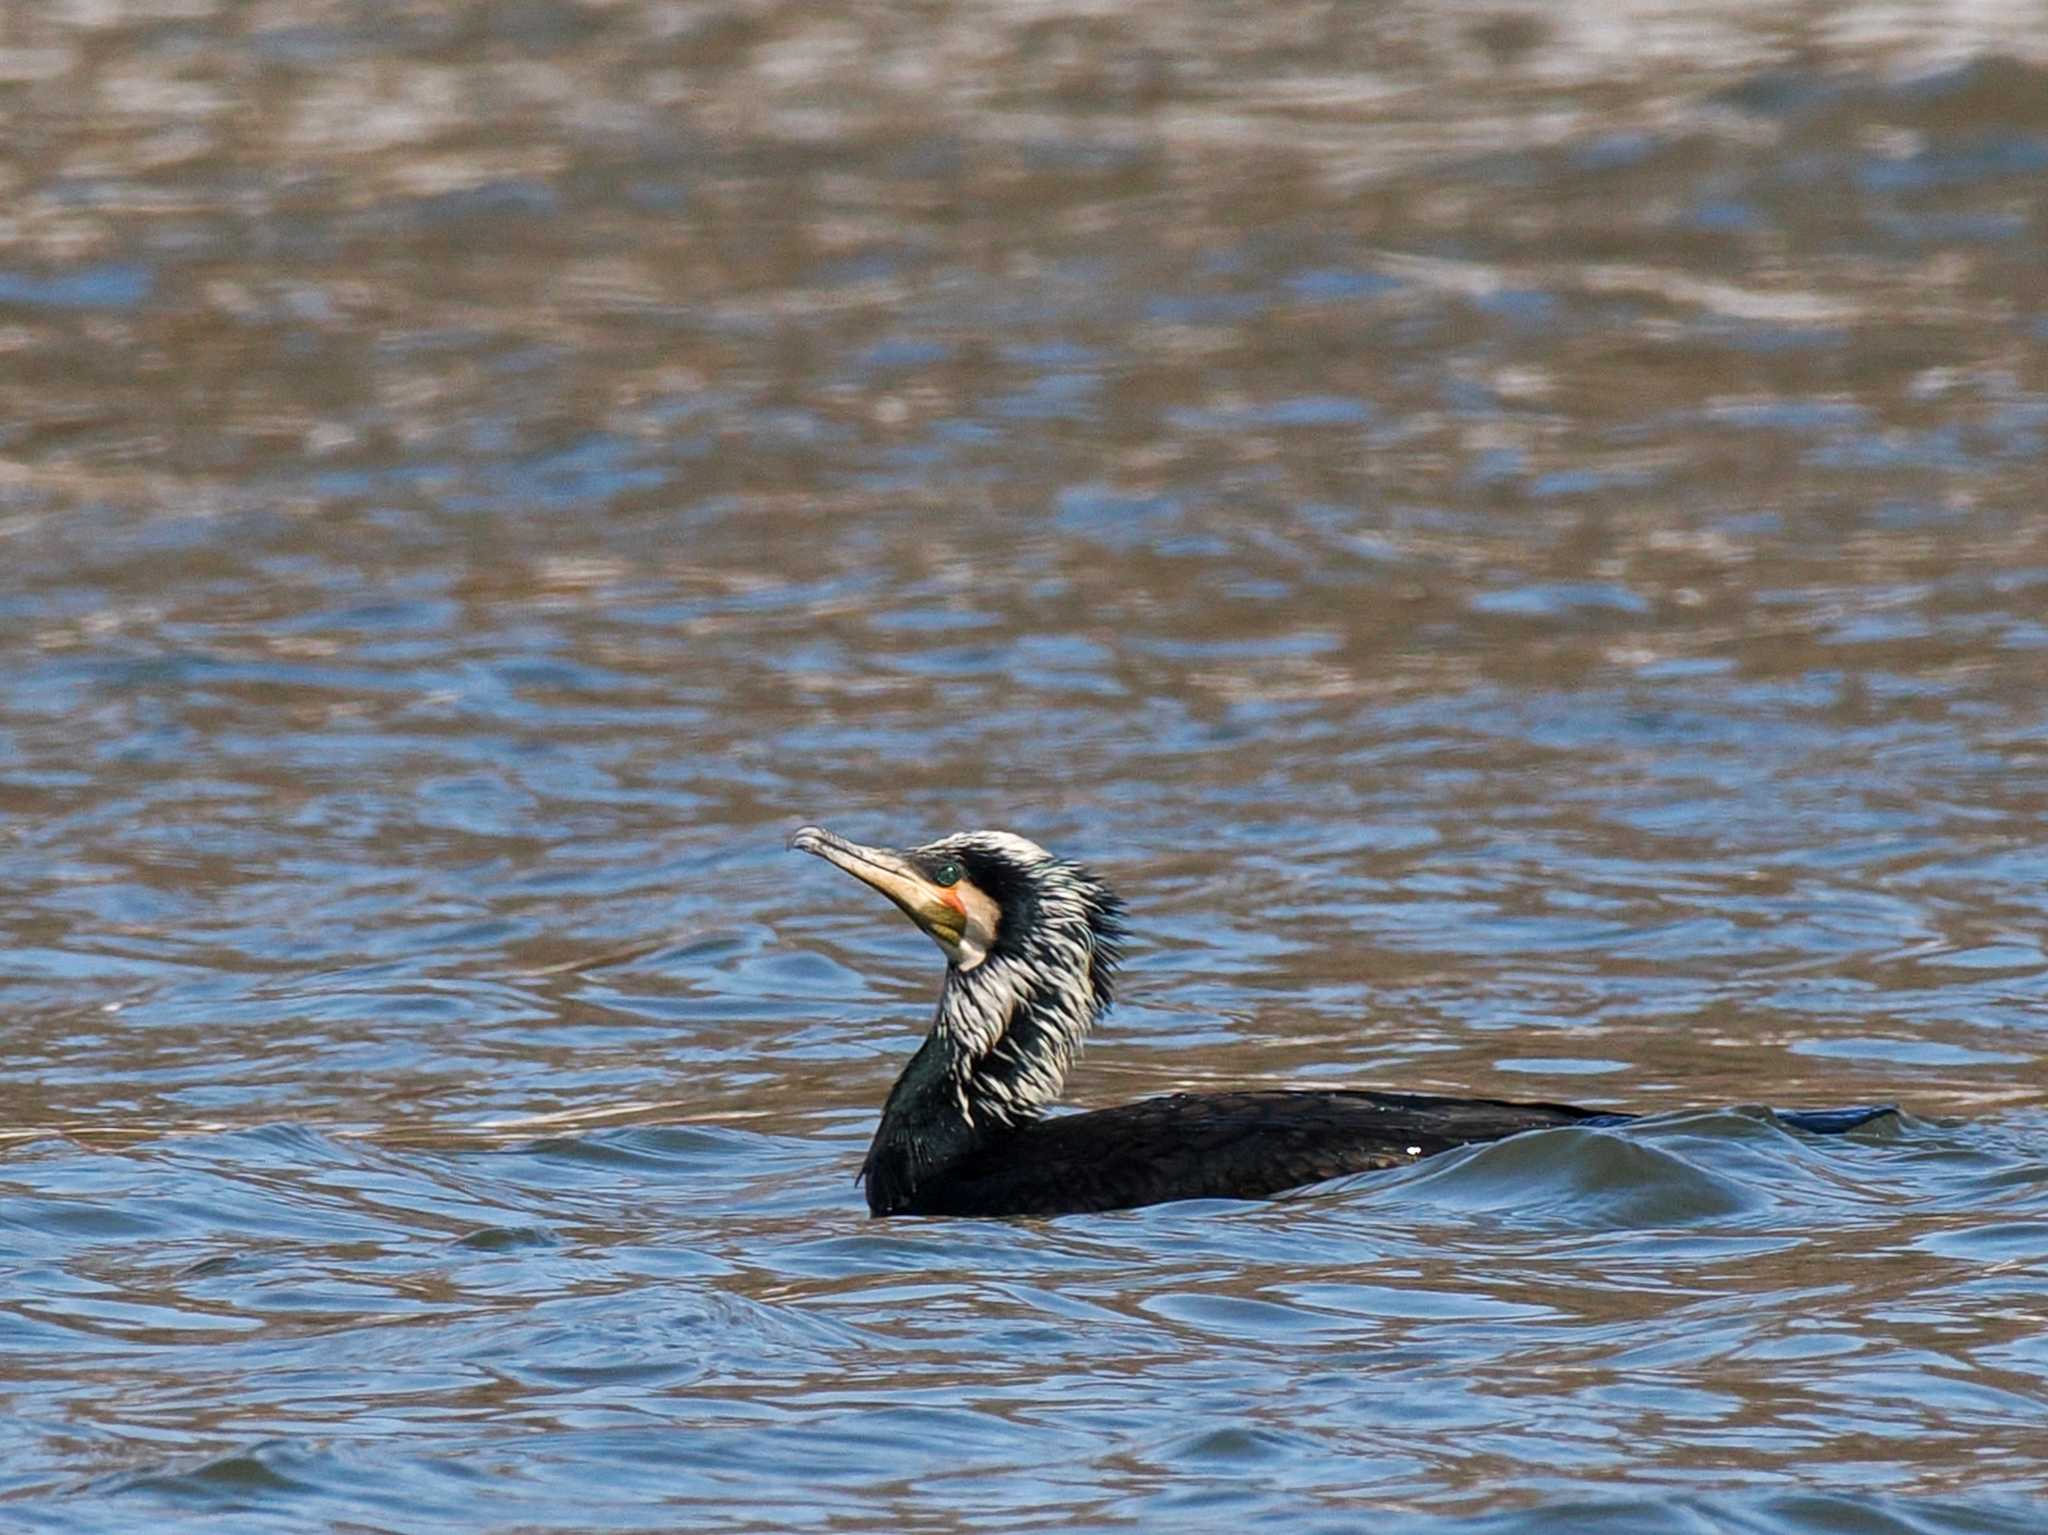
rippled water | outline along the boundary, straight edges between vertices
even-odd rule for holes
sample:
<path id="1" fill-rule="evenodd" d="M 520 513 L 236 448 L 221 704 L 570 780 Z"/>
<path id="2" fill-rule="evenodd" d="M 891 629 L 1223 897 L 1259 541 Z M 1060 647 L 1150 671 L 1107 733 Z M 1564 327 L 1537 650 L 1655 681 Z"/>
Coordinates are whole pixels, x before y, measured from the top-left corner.
<path id="1" fill-rule="evenodd" d="M 0 154 L 0 882 L 0 1525 L 73 1531 L 1200 1528 L 1533 1532 L 2033 1532 L 2048 1526 L 2048 668 L 2048 62 L 2040 7 L 1751 9 L 1073 7 L 384 6 L 180 3 L 24 12 L 0 39 L 13 142 Z M 1220 1083 L 1364 1083 L 1641 1108 L 1643 1126 L 1547 1132 L 1285 1197 L 1043 1221 L 868 1221 L 851 1174 L 937 987 L 937 953 L 872 896 L 781 845 L 807 819 L 877 842 L 1001 824 L 1090 861 L 1127 897 L 1138 938 L 1123 998 L 1069 1084 L 1077 1104 Z M 1752 1105 L 1863 1102 L 1902 1112 L 1841 1139 L 1792 1135 Z"/>

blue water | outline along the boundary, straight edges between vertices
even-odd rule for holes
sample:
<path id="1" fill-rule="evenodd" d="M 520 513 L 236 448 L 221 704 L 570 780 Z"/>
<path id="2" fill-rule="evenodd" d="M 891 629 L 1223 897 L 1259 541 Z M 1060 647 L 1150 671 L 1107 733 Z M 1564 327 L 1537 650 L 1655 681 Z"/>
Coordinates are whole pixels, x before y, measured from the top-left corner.
<path id="1" fill-rule="evenodd" d="M 40 1531 L 1359 1530 L 1436 1535 L 2029 1535 L 2048 1526 L 2048 528 L 2036 514 L 2048 399 L 2038 253 L 2048 66 L 2024 50 L 1901 67 L 1961 44 L 1876 12 L 1796 58 L 1712 6 L 1623 48 L 1592 12 L 1457 22 L 1435 11 L 1024 13 L 689 12 L 545 4 L 359 17 L 188 4 L 172 19 L 25 18 L 0 62 L 23 138 L 0 231 L 0 325 L 12 381 L 0 477 L 0 1527 Z M 1227 1084 L 1367 1084 L 1633 1108 L 1644 1123 L 1545 1132 L 1279 1198 L 1038 1221 L 870 1221 L 852 1174 L 937 990 L 939 955 L 884 903 L 782 844 L 804 821 L 884 843 L 1003 825 L 1091 863 L 1128 899 L 1136 939 L 1118 1003 L 1071 1080 L 1075 1105 Z M 1798 1134 L 1766 1105 L 1899 1104 L 1845 1136 Z"/>

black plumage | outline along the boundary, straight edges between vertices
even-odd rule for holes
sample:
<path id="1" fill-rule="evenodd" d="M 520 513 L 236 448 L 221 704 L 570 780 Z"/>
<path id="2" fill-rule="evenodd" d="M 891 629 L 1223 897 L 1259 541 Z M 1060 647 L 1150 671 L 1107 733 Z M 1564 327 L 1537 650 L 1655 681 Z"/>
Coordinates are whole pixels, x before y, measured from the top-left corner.
<path id="1" fill-rule="evenodd" d="M 1120 1209 L 1180 1199 L 1264 1197 L 1339 1176 L 1403 1165 L 1452 1148 L 1541 1128 L 1619 1122 L 1626 1118 L 1568 1106 L 1338 1090 L 1266 1090 L 1167 1095 L 1109 1108 L 1027 1121 L 986 1139 L 921 1187 L 889 1191 L 879 1205 L 871 1178 L 870 1197 L 874 1211 L 953 1215 L 1047 1215 Z"/>
<path id="2" fill-rule="evenodd" d="M 861 1173 L 872 1214 L 1035 1216 L 1109 1210 L 1189 1198 L 1258 1198 L 1347 1174 L 1404 1165 L 1452 1148 L 1545 1128 L 1623 1124 L 1635 1116 L 1561 1105 L 1337 1089 L 1180 1093 L 1090 1112 L 1046 1115 L 1091 1023 L 1110 1003 L 1123 932 L 1120 902 L 1092 873 L 1008 832 L 962 833 L 905 853 L 863 846 L 807 826 L 790 839 L 886 894 L 938 943 L 950 962 L 932 1029 L 891 1090 Z M 1887 1110 L 1855 1109 L 1782 1113 L 1781 1121 L 1819 1134 L 1847 1130 Z"/>

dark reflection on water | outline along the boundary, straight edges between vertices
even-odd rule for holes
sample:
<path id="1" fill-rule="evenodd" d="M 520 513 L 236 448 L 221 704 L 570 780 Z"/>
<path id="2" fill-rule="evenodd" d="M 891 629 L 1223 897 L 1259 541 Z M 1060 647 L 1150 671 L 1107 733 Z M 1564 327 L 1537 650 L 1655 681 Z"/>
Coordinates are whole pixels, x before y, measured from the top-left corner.
<path id="1" fill-rule="evenodd" d="M 1 1513 L 43 1529 L 1150 1528 L 2033 1532 L 2048 1498 L 2048 956 L 2048 528 L 2036 514 L 2048 422 L 2048 68 L 2024 9 L 1779 17 L 1294 7 L 821 12 L 805 8 L 197 5 L 23 14 L 0 40 L 11 123 L 0 239 L 0 922 Z M 925 940 L 780 846 L 808 818 L 881 841 L 1000 823 L 1090 859 L 1127 894 L 1140 935 L 1124 1000 L 1072 1083 L 1079 1103 L 1224 1082 L 1372 1082 L 1643 1107 L 1648 1125 L 1542 1134 L 1258 1205 L 1188 1205 L 1043 1223 L 866 1222 L 851 1173 L 937 979 Z M 1868 1101 L 1907 1111 L 1839 1140 L 1797 1136 L 1751 1105 Z"/>

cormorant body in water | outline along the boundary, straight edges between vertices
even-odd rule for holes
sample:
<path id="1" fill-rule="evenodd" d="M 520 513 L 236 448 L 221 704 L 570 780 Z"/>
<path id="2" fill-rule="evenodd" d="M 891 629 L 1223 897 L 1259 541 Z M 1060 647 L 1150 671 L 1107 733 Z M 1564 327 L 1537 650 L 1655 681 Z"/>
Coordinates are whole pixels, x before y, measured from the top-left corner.
<path id="1" fill-rule="evenodd" d="M 1637 1116 L 1556 1105 L 1340 1089 L 1179 1093 L 1106 1109 L 1045 1117 L 1091 1024 L 1110 1004 L 1123 933 L 1119 899 L 1091 872 L 1009 832 L 963 832 L 906 852 L 863 846 L 808 825 L 791 836 L 790 847 L 817 854 L 890 898 L 945 951 L 948 966 L 933 1026 L 890 1092 L 861 1173 L 871 1213 L 992 1216 L 1073 1214 L 1200 1197 L 1258 1198 L 1341 1175 L 1401 1165 L 1463 1145 L 1551 1126 L 1623 1124 Z M 1845 1131 L 1885 1112 L 1885 1108 L 1778 1112 L 1791 1127 L 1821 1133 Z"/>

